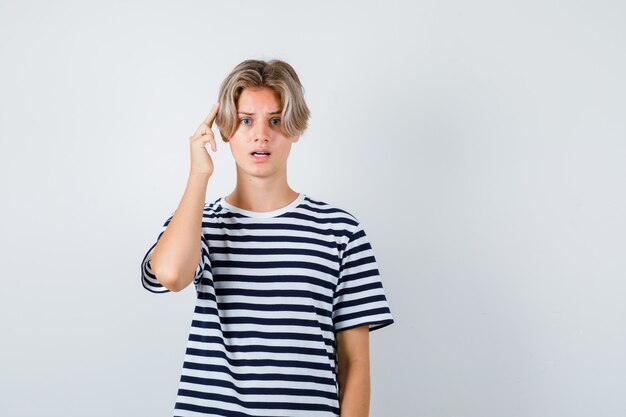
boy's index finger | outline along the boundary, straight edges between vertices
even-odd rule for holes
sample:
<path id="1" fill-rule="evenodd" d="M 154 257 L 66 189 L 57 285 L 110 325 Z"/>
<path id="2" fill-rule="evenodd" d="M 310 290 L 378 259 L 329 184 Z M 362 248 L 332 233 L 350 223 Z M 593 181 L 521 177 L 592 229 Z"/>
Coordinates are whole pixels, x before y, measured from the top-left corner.
<path id="1" fill-rule="evenodd" d="M 218 111 L 219 106 L 219 102 L 215 102 L 210 112 L 206 118 L 205 117 L 204 123 L 210 127 L 212 127 L 213 122 Z"/>

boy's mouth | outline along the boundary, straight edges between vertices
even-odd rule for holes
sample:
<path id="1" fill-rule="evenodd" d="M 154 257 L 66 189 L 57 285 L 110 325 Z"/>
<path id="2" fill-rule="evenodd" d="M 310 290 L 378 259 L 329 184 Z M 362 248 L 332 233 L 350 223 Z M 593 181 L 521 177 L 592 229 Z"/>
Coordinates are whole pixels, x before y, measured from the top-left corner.
<path id="1" fill-rule="evenodd" d="M 250 154 L 254 161 L 258 162 L 262 162 L 268 160 L 271 153 L 267 152 L 259 151 L 254 151 L 250 153 Z"/>

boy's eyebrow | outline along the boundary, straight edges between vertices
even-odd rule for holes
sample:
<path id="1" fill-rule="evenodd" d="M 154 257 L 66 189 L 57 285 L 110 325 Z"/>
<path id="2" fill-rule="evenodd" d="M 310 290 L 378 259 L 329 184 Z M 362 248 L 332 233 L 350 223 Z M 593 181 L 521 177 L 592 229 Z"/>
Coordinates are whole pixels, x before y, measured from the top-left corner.
<path id="1" fill-rule="evenodd" d="M 239 114 L 252 115 L 253 115 L 256 113 L 250 112 L 245 112 L 241 111 L 237 113 Z M 269 113 L 270 115 L 279 114 L 281 113 L 281 111 L 280 109 Z"/>

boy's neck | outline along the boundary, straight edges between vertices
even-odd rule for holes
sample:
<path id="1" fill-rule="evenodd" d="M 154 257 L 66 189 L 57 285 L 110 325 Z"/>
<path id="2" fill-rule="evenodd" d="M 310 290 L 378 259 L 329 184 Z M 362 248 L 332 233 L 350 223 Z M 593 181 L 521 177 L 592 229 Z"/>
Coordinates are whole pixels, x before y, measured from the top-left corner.
<path id="1" fill-rule="evenodd" d="M 298 197 L 299 193 L 290 188 L 285 179 L 278 181 L 274 181 L 267 179 L 252 178 L 245 181 L 237 181 L 237 185 L 231 193 L 225 197 L 226 202 L 232 205 L 248 211 L 265 212 L 273 211 L 288 205 Z"/>

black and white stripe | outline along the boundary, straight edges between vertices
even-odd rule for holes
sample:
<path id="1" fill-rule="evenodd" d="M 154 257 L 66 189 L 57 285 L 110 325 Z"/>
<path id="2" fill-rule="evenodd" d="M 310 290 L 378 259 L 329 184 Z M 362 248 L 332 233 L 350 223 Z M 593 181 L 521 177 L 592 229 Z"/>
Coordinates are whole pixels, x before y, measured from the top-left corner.
<path id="1" fill-rule="evenodd" d="M 174 414 L 178 416 L 232 416 L 337 417 L 339 413 L 336 367 L 336 332 L 368 324 L 370 331 L 395 323 L 385 295 L 373 250 L 362 226 L 356 218 L 346 211 L 302 194 L 288 206 L 271 212 L 252 212 L 230 205 L 222 197 L 204 206 L 201 241 L 202 255 L 193 281 L 198 296 L 187 345 Z M 142 286 L 155 294 L 169 292 L 154 276 L 149 263 L 156 241 L 142 260 Z M 163 226 L 157 242 L 173 217 L 173 212 Z"/>

